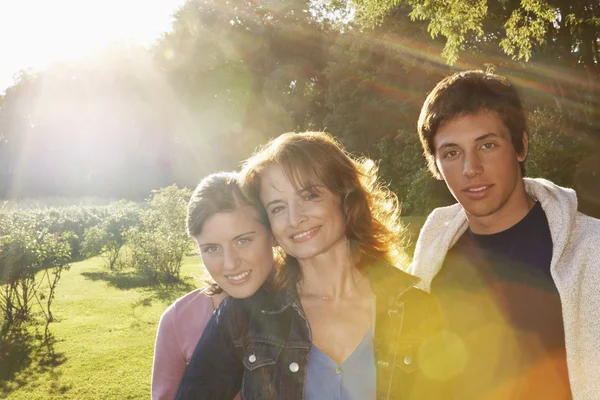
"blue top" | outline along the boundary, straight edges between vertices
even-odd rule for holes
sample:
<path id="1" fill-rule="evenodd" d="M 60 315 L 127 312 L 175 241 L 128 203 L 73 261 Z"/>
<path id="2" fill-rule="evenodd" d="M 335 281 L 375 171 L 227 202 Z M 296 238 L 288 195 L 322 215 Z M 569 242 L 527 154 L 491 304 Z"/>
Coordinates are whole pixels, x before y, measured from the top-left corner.
<path id="1" fill-rule="evenodd" d="M 340 365 L 339 365 L 313 344 L 308 357 L 305 391 L 305 400 L 363 400 L 376 399 L 376 372 L 374 352 L 372 326 L 370 326 L 360 343 L 350 356 Z"/>

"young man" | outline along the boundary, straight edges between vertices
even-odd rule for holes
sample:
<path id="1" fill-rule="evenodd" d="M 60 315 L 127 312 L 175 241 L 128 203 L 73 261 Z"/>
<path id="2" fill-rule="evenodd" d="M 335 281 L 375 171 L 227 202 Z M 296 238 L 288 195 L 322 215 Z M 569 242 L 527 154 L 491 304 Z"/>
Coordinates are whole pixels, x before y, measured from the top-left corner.
<path id="1" fill-rule="evenodd" d="M 437 339 L 446 348 L 448 365 L 443 368 L 430 368 L 433 377 L 445 383 L 448 399 L 600 399 L 600 221 L 577 212 L 577 199 L 574 191 L 560 187 L 546 180 L 524 178 L 524 163 L 529 148 L 525 114 L 517 91 L 504 77 L 479 71 L 466 71 L 446 78 L 437 84 L 424 103 L 418 123 L 418 130 L 430 170 L 436 178 L 444 180 L 459 204 L 434 210 L 429 216 L 421 232 L 409 272 L 422 278 L 421 288 L 431 293 L 436 301 L 442 331 Z"/>

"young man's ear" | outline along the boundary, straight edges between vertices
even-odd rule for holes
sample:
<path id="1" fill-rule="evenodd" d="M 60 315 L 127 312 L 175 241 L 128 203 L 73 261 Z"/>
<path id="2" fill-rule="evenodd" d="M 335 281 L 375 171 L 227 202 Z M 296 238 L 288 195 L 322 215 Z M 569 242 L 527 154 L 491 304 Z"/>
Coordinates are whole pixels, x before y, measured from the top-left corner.
<path id="1" fill-rule="evenodd" d="M 519 162 L 524 162 L 526 159 L 528 154 L 529 136 L 527 132 L 523 132 L 522 141 L 523 145 L 523 149 L 521 153 L 520 154 L 519 153 L 517 158 Z"/>

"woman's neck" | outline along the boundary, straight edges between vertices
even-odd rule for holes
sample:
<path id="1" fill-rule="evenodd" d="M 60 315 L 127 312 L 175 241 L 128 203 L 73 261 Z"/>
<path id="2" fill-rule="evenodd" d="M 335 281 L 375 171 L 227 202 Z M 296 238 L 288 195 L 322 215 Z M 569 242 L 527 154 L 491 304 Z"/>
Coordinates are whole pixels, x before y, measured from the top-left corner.
<path id="1" fill-rule="evenodd" d="M 332 298 L 338 298 L 351 291 L 361 281 L 363 277 L 356 267 L 356 261 L 352 255 L 348 240 L 346 239 L 337 244 L 324 253 L 310 259 L 298 260 L 299 266 L 303 276 L 297 285 L 301 295 L 303 293 L 314 296 Z"/>

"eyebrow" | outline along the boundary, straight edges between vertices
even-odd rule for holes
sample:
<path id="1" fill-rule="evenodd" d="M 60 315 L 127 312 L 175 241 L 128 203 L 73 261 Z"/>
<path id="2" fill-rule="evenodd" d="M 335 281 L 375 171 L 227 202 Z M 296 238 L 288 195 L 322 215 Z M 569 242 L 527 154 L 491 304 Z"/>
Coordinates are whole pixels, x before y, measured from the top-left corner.
<path id="1" fill-rule="evenodd" d="M 318 188 L 323 186 L 321 185 L 310 185 L 312 186 L 305 187 L 300 189 L 296 191 L 295 192 L 296 195 L 300 195 L 304 192 L 309 191 L 314 191 L 319 192 Z M 272 205 L 278 203 L 283 203 L 283 200 L 279 199 L 275 199 L 265 204 L 265 209 L 267 209 Z"/>
<path id="2" fill-rule="evenodd" d="M 256 233 L 256 231 L 250 231 L 238 235 L 233 238 L 232 240 L 236 240 L 244 236 Z M 199 247 L 201 247 L 213 245 L 219 245 L 216 243 L 201 243 L 203 244 L 198 244 Z"/>
<path id="3" fill-rule="evenodd" d="M 480 136 L 474 139 L 474 142 L 479 142 L 487 139 L 491 137 L 503 138 L 502 137 L 502 136 L 496 133 L 491 132 Z M 442 143 L 437 149 L 439 150 L 445 148 L 458 146 L 458 144 L 454 143 Z"/>
<path id="4" fill-rule="evenodd" d="M 311 192 L 316 191 L 318 192 L 320 187 L 324 186 L 322 185 L 314 184 L 316 185 L 313 185 L 306 187 L 300 189 L 295 192 L 297 195 L 301 195 L 302 193 L 307 191 Z"/>
<path id="5" fill-rule="evenodd" d="M 250 232 L 246 232 L 241 234 L 234 237 L 233 240 L 236 240 L 244 236 L 245 236 L 256 233 L 256 231 L 248 231 Z"/>

